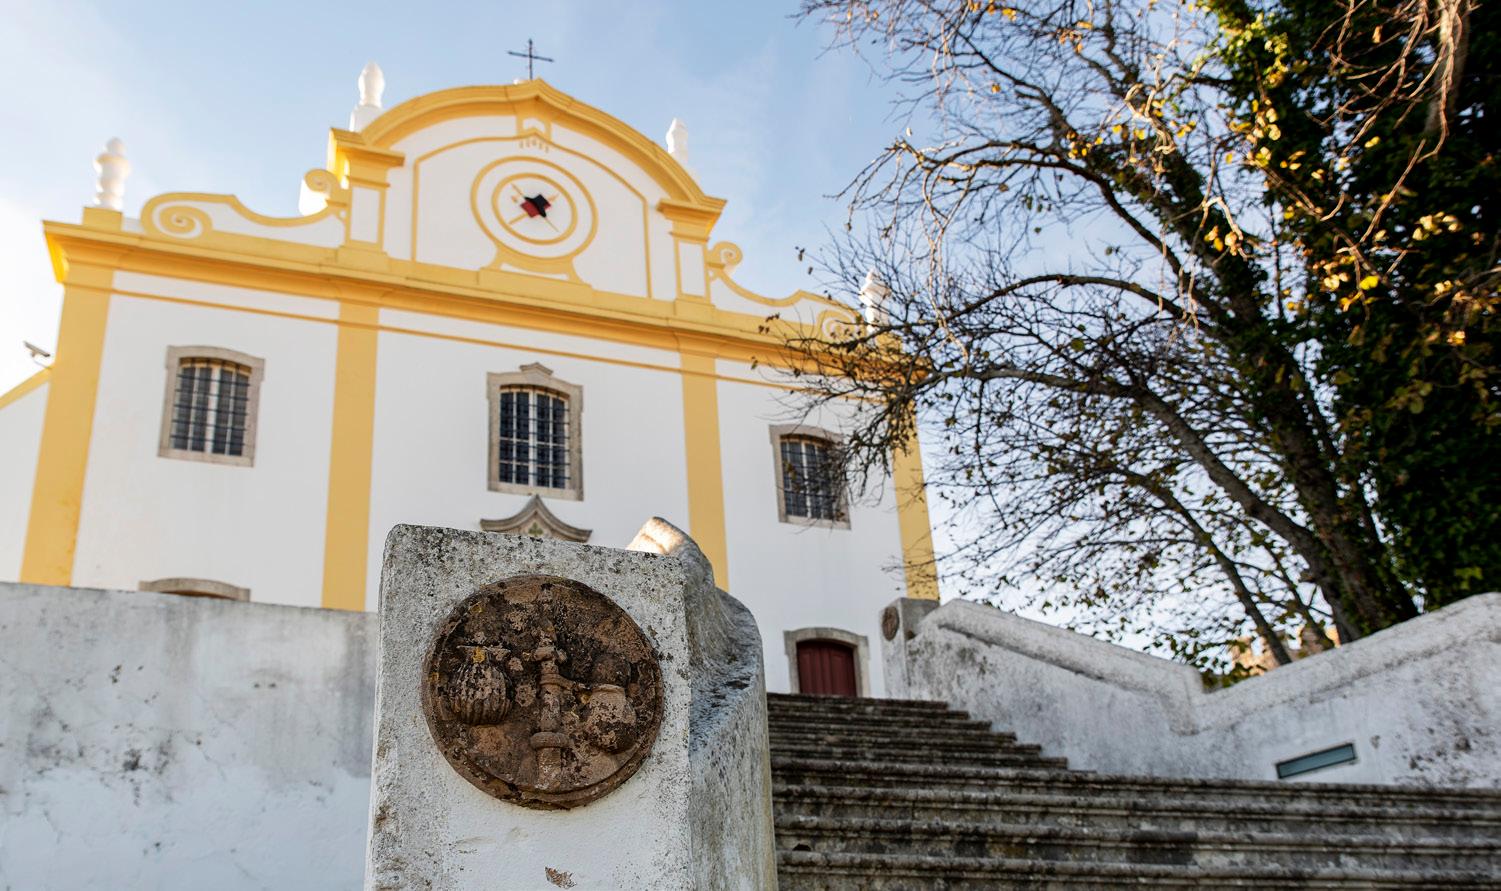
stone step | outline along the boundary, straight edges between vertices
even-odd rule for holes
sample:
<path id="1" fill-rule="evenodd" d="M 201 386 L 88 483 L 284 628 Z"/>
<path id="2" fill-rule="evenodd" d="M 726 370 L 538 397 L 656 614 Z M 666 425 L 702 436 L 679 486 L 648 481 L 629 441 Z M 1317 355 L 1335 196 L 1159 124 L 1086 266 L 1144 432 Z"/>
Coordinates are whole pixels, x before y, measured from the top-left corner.
<path id="1" fill-rule="evenodd" d="M 914 891 L 919 888 L 958 891 L 1018 887 L 1041 889 L 1078 889 L 1127 886 L 1165 888 L 1345 889 L 1496 888 L 1498 883 L 1488 871 L 1450 870 L 1390 870 L 1298 869 L 1267 865 L 1220 868 L 1140 864 L 1045 862 L 1022 859 L 826 853 L 807 851 L 779 852 L 779 888 L 783 891 Z"/>
<path id="2" fill-rule="evenodd" d="M 885 764 L 890 763 L 977 767 L 1009 767 L 1063 770 L 1067 768 L 1067 759 L 1044 757 L 1034 751 L 999 751 L 989 750 L 945 751 L 939 756 L 933 750 L 921 747 L 873 746 L 832 746 L 814 743 L 802 744 L 784 744 L 772 745 L 772 758 L 785 758 Z"/>
<path id="3" fill-rule="evenodd" d="M 912 701 L 842 698 L 838 697 L 807 697 L 793 702 L 768 700 L 768 714 L 771 719 L 817 716 L 834 719 L 848 717 L 921 719 L 926 718 L 956 718 L 966 721 L 969 717 L 967 712 L 949 709 L 941 703 L 924 703 Z"/>
<path id="4" fill-rule="evenodd" d="M 931 711 L 952 711 L 946 702 L 931 700 L 868 697 L 853 697 L 775 693 L 767 693 L 766 697 L 769 707 L 776 708 L 785 707 L 790 708 L 810 706 L 823 706 L 836 707 L 859 706 L 885 708 L 907 708 Z"/>
<path id="5" fill-rule="evenodd" d="M 785 891 L 884 891 L 938 889 L 1155 887 L 1160 888 L 1501 888 L 1501 791 L 1115 776 L 1066 769 L 1066 763 L 941 703 L 771 695 L 768 702 L 780 887 Z"/>
<path id="6" fill-rule="evenodd" d="M 998 733 L 978 721 L 963 721 L 959 723 L 941 723 L 937 721 L 914 721 L 910 724 L 897 724 L 892 721 L 872 721 L 861 723 L 854 721 L 788 721 L 770 724 L 767 728 L 773 736 L 830 736 L 840 738 L 912 739 L 925 742 L 938 741 L 968 742 L 972 739 L 1002 739 L 1007 742 L 1016 742 L 1016 733 Z"/>
<path id="7" fill-rule="evenodd" d="M 852 731 L 847 729 L 792 727 L 781 726 L 769 728 L 769 737 L 772 741 L 783 739 L 790 741 L 818 740 L 833 743 L 914 745 L 964 749 L 988 745 L 1025 746 L 1029 748 L 1041 748 L 1035 745 L 1019 743 L 1013 735 L 967 730 L 951 734 L 947 729 L 918 732 L 915 728 L 898 732 L 882 731 L 875 729 Z"/>
<path id="8" fill-rule="evenodd" d="M 851 819 L 959 820 L 984 824 L 1047 825 L 1164 831 L 1222 831 L 1344 833 L 1387 836 L 1398 841 L 1415 833 L 1442 838 L 1501 837 L 1501 806 L 1412 806 L 1396 811 L 1383 801 L 1349 802 L 1337 796 L 1269 802 L 1257 798 L 1228 800 L 1219 796 L 1154 797 L 1094 788 L 1071 793 L 1067 785 L 1046 788 L 1045 792 L 1010 792 L 785 785 L 777 783 L 773 791 L 776 815 Z"/>
<path id="9" fill-rule="evenodd" d="M 1040 758 L 1043 754 L 1040 746 L 1020 744 L 992 738 L 979 738 L 972 741 L 960 742 L 870 738 L 848 738 L 842 739 L 816 735 L 775 734 L 769 739 L 772 754 L 789 754 L 793 751 L 814 748 L 836 752 L 851 751 L 896 752 L 921 755 L 926 762 L 947 763 L 948 759 L 977 754 L 1005 754 Z"/>
<path id="10" fill-rule="evenodd" d="M 896 789 L 927 788 L 951 790 L 966 788 L 983 792 L 1051 792 L 1078 796 L 1107 795 L 1161 799 L 1216 798 L 1232 809 L 1245 801 L 1282 802 L 1355 801 L 1377 803 L 1393 809 L 1439 806 L 1501 809 L 1501 791 L 1345 784 L 1283 783 L 1265 781 L 1165 778 L 1095 774 L 1076 770 L 1013 770 L 927 764 L 854 762 L 772 756 L 773 780 L 784 785 L 817 786 L 853 786 Z"/>
<path id="11" fill-rule="evenodd" d="M 984 722 L 956 717 L 906 718 L 861 717 L 837 717 L 827 718 L 809 715 L 795 718 L 774 717 L 767 721 L 767 729 L 778 732 L 863 733 L 888 736 L 915 735 L 930 739 L 955 733 L 966 735 L 989 733 L 1009 739 L 1016 739 L 1016 733 L 997 732 Z"/>
<path id="12" fill-rule="evenodd" d="M 1148 864 L 1221 868 L 1273 863 L 1286 868 L 1388 870 L 1501 870 L 1501 840 L 1412 837 L 1399 841 L 1382 835 L 1140 830 L 976 823 L 961 820 L 835 819 L 779 815 L 775 820 L 778 849 L 836 853 L 908 854 L 947 857 L 976 857 L 1046 861 Z"/>

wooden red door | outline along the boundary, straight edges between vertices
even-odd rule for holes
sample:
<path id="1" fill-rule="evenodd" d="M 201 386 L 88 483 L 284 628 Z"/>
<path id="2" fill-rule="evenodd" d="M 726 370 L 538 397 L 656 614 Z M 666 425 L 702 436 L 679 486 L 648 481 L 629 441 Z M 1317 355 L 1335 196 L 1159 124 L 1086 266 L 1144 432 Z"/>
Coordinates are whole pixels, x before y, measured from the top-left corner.
<path id="1" fill-rule="evenodd" d="M 857 686 L 854 651 L 850 645 L 830 640 L 808 640 L 797 643 L 799 691 L 804 694 L 853 697 L 857 696 Z"/>

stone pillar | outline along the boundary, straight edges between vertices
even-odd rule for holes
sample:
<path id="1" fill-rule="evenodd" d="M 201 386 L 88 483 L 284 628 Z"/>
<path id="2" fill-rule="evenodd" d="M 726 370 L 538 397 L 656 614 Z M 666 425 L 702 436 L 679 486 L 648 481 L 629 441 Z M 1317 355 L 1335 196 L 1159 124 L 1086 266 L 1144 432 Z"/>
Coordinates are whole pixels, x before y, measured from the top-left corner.
<path id="1" fill-rule="evenodd" d="M 621 888 L 681 889 L 774 887 L 769 788 L 766 773 L 764 702 L 756 709 L 746 694 L 762 689 L 758 643 L 747 661 L 743 638 L 760 636 L 721 600 L 706 561 L 691 541 L 665 522 L 652 521 L 628 552 L 528 537 L 398 525 L 387 538 L 381 586 L 381 643 L 366 889 Z M 723 670 L 730 657 L 741 667 Z"/>
<path id="2" fill-rule="evenodd" d="M 880 619 L 881 635 L 881 648 L 887 697 L 896 698 L 910 698 L 912 694 L 909 686 L 907 646 L 916 633 L 918 623 L 940 605 L 938 601 L 930 599 L 898 598 L 882 610 Z"/>

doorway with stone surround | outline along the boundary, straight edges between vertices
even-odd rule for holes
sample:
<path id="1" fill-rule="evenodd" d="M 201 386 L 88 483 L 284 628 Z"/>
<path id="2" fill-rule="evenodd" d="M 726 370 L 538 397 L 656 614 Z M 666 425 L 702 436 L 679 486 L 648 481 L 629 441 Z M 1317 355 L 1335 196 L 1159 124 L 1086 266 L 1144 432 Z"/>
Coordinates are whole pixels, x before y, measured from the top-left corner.
<path id="1" fill-rule="evenodd" d="M 784 631 L 784 641 L 788 660 L 789 688 L 792 693 L 847 697 L 869 696 L 869 647 L 867 637 L 836 628 L 818 627 Z"/>
<path id="2" fill-rule="evenodd" d="M 800 642 L 797 646 L 798 671 L 800 692 L 805 694 L 850 697 L 856 696 L 856 676 L 853 647 L 840 642 L 825 640 L 809 640 Z"/>

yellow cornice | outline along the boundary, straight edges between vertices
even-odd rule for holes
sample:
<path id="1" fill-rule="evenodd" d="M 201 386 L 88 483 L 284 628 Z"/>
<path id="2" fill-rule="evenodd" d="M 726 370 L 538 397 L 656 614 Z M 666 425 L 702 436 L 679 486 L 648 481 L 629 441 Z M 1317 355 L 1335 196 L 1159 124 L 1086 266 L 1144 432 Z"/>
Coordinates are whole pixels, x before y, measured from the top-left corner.
<path id="1" fill-rule="evenodd" d="M 670 199 L 663 199 L 658 202 L 657 210 L 673 223 L 673 234 L 706 243 L 723 207 L 722 200 L 717 207 L 708 208 L 702 205 Z"/>
<path id="2" fill-rule="evenodd" d="M 724 199 L 708 196 L 686 170 L 661 147 L 619 119 L 559 91 L 538 78 L 512 85 L 458 87 L 427 94 L 392 107 L 358 133 L 366 146 L 389 149 L 405 137 L 434 124 L 451 119 L 489 115 L 516 115 L 520 120 L 530 116 L 554 120 L 598 140 L 637 162 L 667 193 L 672 206 L 697 215 L 694 225 L 702 228 L 705 238 L 725 206 Z"/>
<path id="3" fill-rule="evenodd" d="M 344 180 L 380 186 L 386 185 L 386 170 L 402 166 L 405 160 L 405 154 L 372 145 L 363 133 L 336 128 L 330 128 L 327 169 Z"/>
<path id="4" fill-rule="evenodd" d="M 684 348 L 725 358 L 781 366 L 806 364 L 788 353 L 787 340 L 811 335 L 815 329 L 808 325 L 727 310 L 707 304 L 666 301 L 599 290 L 587 284 L 491 269 L 468 270 L 379 256 L 379 262 L 354 265 L 339 250 L 214 230 L 192 240 L 169 239 L 145 234 L 48 221 L 43 226 L 60 282 L 72 264 L 100 265 L 119 270 L 333 300 L 362 302 L 383 307 L 590 336 L 677 351 Z M 826 327 L 837 310 L 829 310 L 819 317 L 819 328 Z"/>

